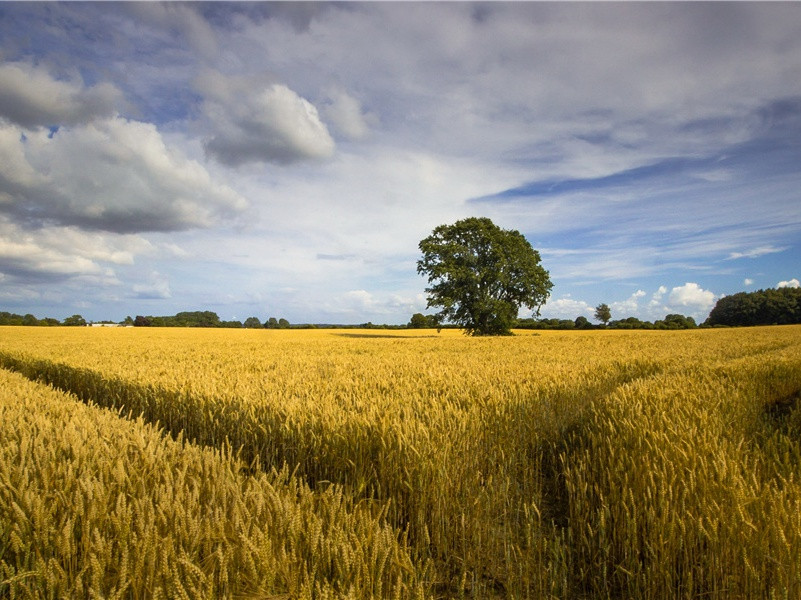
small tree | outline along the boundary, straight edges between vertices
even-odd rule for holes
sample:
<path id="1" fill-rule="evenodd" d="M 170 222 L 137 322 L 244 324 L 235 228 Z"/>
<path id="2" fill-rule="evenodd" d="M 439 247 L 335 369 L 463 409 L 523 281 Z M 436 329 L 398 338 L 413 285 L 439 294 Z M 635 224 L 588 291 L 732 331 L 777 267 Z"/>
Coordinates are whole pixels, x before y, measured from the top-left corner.
<path id="1" fill-rule="evenodd" d="M 86 321 L 81 315 L 77 314 L 71 316 L 64 319 L 63 325 L 68 326 L 86 326 Z"/>
<path id="2" fill-rule="evenodd" d="M 278 328 L 283 329 L 285 329 L 290 328 L 290 324 L 288 320 L 284 318 L 280 318 L 278 321 Z"/>
<path id="3" fill-rule="evenodd" d="M 540 264 L 540 255 L 518 231 L 500 229 L 489 218 L 467 218 L 450 225 L 440 225 L 418 245 L 424 256 L 417 263 L 418 273 L 427 276 L 430 287 L 426 288 L 428 307 L 443 307 L 436 316 L 438 323 L 449 321 L 459 324 L 471 335 L 509 335 L 521 305 L 537 311 L 549 296 L 552 285 L 548 273 Z"/>
<path id="4" fill-rule="evenodd" d="M 595 310 L 594 317 L 597 320 L 604 323 L 606 326 L 611 318 L 611 313 L 610 309 L 608 305 L 604 303 L 597 305 Z"/>
<path id="5" fill-rule="evenodd" d="M 250 317 L 245 320 L 244 325 L 245 328 L 261 328 L 262 325 L 260 321 L 257 317 Z"/>
<path id="6" fill-rule="evenodd" d="M 148 327 L 152 325 L 152 322 L 150 318 L 141 315 L 137 315 L 132 323 L 136 327 Z"/>
<path id="7" fill-rule="evenodd" d="M 586 317 L 582 315 L 576 318 L 574 322 L 575 328 L 580 329 L 588 329 L 592 327 L 589 321 Z"/>

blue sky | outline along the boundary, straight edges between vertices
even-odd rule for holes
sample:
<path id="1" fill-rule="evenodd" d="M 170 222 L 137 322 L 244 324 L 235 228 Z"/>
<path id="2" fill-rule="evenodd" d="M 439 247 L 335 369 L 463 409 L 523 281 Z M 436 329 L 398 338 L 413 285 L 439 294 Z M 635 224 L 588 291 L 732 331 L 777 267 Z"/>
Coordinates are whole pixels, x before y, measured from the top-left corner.
<path id="1" fill-rule="evenodd" d="M 573 319 L 605 301 L 616 318 L 658 319 L 673 311 L 703 320 L 719 297 L 740 291 L 799 284 L 801 265 L 801 3 L 678 3 L 222 3 L 0 3 L 0 310 L 63 318 L 78 312 L 91 321 L 212 309 L 225 319 L 284 317 L 293 322 L 406 323 L 413 312 L 426 312 L 425 280 L 416 273 L 417 245 L 435 226 L 469 216 L 488 216 L 501 227 L 520 230 L 539 251 L 555 285 L 542 316 Z"/>

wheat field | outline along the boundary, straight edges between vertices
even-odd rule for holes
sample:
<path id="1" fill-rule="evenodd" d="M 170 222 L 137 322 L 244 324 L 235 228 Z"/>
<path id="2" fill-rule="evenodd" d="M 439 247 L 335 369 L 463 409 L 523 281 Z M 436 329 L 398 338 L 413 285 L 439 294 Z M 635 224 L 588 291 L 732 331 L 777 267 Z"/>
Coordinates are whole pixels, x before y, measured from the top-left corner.
<path id="1" fill-rule="evenodd" d="M 0 328 L 2 439 L 0 465 L 0 597 L 235 598 L 801 598 L 801 326 L 727 330 L 522 332 L 511 338 L 469 338 L 455 331 L 113 329 L 93 328 Z"/>

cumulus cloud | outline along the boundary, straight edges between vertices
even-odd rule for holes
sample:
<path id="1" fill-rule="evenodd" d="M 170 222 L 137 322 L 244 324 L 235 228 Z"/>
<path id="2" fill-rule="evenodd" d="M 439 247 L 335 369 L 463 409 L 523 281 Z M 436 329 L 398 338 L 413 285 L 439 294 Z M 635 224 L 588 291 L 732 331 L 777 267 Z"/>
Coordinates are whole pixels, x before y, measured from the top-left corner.
<path id="1" fill-rule="evenodd" d="M 203 166 L 188 159 L 167 145 L 154 125 L 117 118 L 61 129 L 53 136 L 43 131 L 23 133 L 11 125 L 0 125 L 0 211 L 29 222 L 73 225 L 88 229 L 125 233 L 152 231 L 171 231 L 210 226 L 221 218 L 230 216 L 245 208 L 247 202 L 232 189 L 214 182 Z"/>
<path id="2" fill-rule="evenodd" d="M 638 289 L 630 297 L 625 300 L 611 303 L 610 308 L 613 314 L 618 316 L 618 318 L 626 318 L 634 315 L 638 313 L 639 305 L 639 299 L 645 296 L 646 292 Z"/>
<path id="3" fill-rule="evenodd" d="M 18 125 L 29 128 L 84 124 L 94 119 L 112 116 L 116 108 L 122 101 L 122 93 L 110 83 L 102 83 L 86 88 L 80 79 L 73 81 L 63 81 L 55 79 L 43 68 L 22 62 L 7 62 L 0 65 L 0 116 Z"/>
<path id="4" fill-rule="evenodd" d="M 666 292 L 667 294 L 667 288 L 664 286 L 660 286 L 654 293 L 650 302 L 650 306 L 656 306 L 660 305 L 663 297 Z"/>
<path id="5" fill-rule="evenodd" d="M 745 278 L 742 285 L 749 286 L 753 285 L 754 281 L 753 279 L 749 278 Z"/>
<path id="6" fill-rule="evenodd" d="M 801 283 L 796 277 L 787 281 L 781 281 L 777 283 L 776 288 L 797 288 L 801 287 Z"/>
<path id="7" fill-rule="evenodd" d="M 168 299 L 172 297 L 169 282 L 167 278 L 158 272 L 155 271 L 150 274 L 148 282 L 143 284 L 136 284 L 132 286 L 133 296 L 138 299 Z"/>
<path id="8" fill-rule="evenodd" d="M 108 265 L 131 265 L 137 254 L 146 253 L 151 249 L 150 243 L 136 236 L 112 236 L 96 232 L 85 232 L 73 227 L 52 227 L 40 229 L 26 229 L 14 223 L 5 217 L 0 217 L 0 272 L 17 282 L 58 281 L 90 276 L 103 278 L 107 282 L 117 283 L 113 271 Z"/>
<path id="9" fill-rule="evenodd" d="M 318 159 L 330 157 L 334 151 L 335 144 L 327 128 L 323 123 L 315 106 L 285 85 L 260 79 L 226 76 L 216 72 L 207 72 L 197 80 L 197 88 L 204 95 L 203 112 L 212 133 L 203 141 L 206 153 L 227 166 L 236 166 L 251 162 L 268 162 L 288 164 L 307 159 Z"/>
<path id="10" fill-rule="evenodd" d="M 426 302 L 424 294 L 417 294 L 413 296 L 395 293 L 387 294 L 375 294 L 362 289 L 346 291 L 335 299 L 337 306 L 336 311 L 345 311 L 351 318 L 366 319 L 385 319 L 389 315 L 395 315 L 399 314 L 411 316 L 414 312 L 420 312 L 426 310 Z"/>
<path id="11" fill-rule="evenodd" d="M 123 5 L 141 21 L 153 27 L 163 29 L 172 34 L 176 32 L 185 37 L 192 49 L 209 58 L 215 56 L 219 49 L 215 32 L 202 16 L 195 9 L 190 3 L 154 2 L 134 2 Z"/>
<path id="12" fill-rule="evenodd" d="M 673 287 L 669 295 L 668 300 L 669 304 L 674 307 L 685 307 L 694 311 L 698 311 L 711 309 L 717 299 L 713 292 L 703 289 L 696 283 L 687 282 L 683 286 Z"/>
<path id="13" fill-rule="evenodd" d="M 332 90 L 329 94 L 329 99 L 323 108 L 323 113 L 328 122 L 332 124 L 337 132 L 349 139 L 356 140 L 364 138 L 369 133 L 368 118 L 357 100 L 342 90 Z"/>
<path id="14" fill-rule="evenodd" d="M 569 293 L 557 299 L 549 300 L 544 306 L 541 311 L 542 315 L 552 318 L 574 319 L 578 316 L 582 315 L 590 318 L 594 313 L 594 309 L 586 301 L 573 299 Z"/>

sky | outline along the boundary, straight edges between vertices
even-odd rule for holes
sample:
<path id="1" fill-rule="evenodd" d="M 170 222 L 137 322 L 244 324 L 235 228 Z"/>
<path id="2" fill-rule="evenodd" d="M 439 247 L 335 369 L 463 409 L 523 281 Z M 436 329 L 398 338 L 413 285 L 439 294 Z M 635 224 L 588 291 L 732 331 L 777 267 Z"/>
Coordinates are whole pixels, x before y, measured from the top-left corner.
<path id="1" fill-rule="evenodd" d="M 540 315 L 550 318 L 592 317 L 595 305 L 607 303 L 614 319 L 632 316 L 653 321 L 673 312 L 704 320 L 719 297 L 742 291 L 798 285 L 801 278 L 801 2 L 559 3 L 357 2 L 337 3 L 2 3 L 0 7 L 0 310 L 62 319 L 77 313 L 92 321 L 210 309 L 226 320 L 285 318 L 294 323 L 406 323 L 414 312 L 426 312 L 426 279 L 417 273 L 418 243 L 437 226 L 475 215 L 522 233 L 540 254 L 554 286 Z"/>

